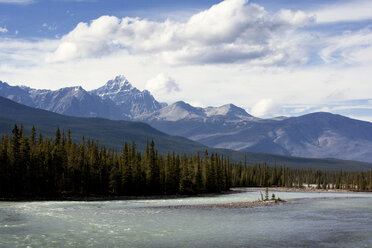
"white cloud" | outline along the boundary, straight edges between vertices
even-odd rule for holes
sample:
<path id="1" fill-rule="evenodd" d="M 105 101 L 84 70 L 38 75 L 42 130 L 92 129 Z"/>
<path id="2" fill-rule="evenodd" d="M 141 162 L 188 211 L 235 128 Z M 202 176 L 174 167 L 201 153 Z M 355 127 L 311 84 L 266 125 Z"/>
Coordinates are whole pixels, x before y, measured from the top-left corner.
<path id="1" fill-rule="evenodd" d="M 344 22 L 345 21 L 358 21 L 363 20 L 372 19 L 372 1 L 368 0 L 351 0 L 342 2 L 344 3 L 339 3 L 331 5 L 327 5 L 323 8 L 315 11 L 316 18 L 318 23 Z"/>
<path id="2" fill-rule="evenodd" d="M 320 55 L 323 60 L 327 63 L 335 63 L 354 64 L 362 62 L 372 62 L 372 30 L 368 28 L 367 28 L 353 32 L 345 32 L 341 35 L 334 36 L 326 38 L 324 46 L 320 51 Z"/>
<path id="3" fill-rule="evenodd" d="M 251 112 L 253 116 L 262 117 L 269 116 L 267 115 L 272 115 L 277 112 L 281 108 L 276 104 L 274 103 L 272 99 L 265 99 L 267 98 L 259 100 L 253 107 L 252 106 Z"/>
<path id="4" fill-rule="evenodd" d="M 174 79 L 162 73 L 160 73 L 155 77 L 147 81 L 146 88 L 147 89 L 151 92 L 163 94 L 168 94 L 174 92 L 179 92 L 180 90 L 179 86 L 175 81 Z"/>
<path id="5" fill-rule="evenodd" d="M 348 105 L 344 106 L 340 105 L 342 106 L 336 106 L 332 107 L 332 110 L 344 110 L 361 109 L 365 109 L 372 110 L 372 106 L 366 105 Z"/>
<path id="6" fill-rule="evenodd" d="M 41 58 L 47 53 L 55 49 L 57 44 L 56 41 L 48 40 L 38 40 L 32 41 L 17 39 L 3 38 L 5 39 L 0 39 L 0 66 L 12 67 L 12 66 L 16 67 L 31 66 L 40 65 L 41 62 L 43 62 Z"/>
<path id="7" fill-rule="evenodd" d="M 8 31 L 8 29 L 4 27 L 0 27 L 0 33 L 7 33 Z"/>
<path id="8" fill-rule="evenodd" d="M 304 13 L 283 10 L 275 13 L 269 13 L 259 6 L 236 0 L 223 2 L 211 8 L 196 14 L 186 20 L 157 22 L 136 18 L 118 18 L 110 16 L 101 17 L 89 23 L 81 23 L 73 30 L 60 39 L 23 40 L 18 38 L 0 38 L 0 80 L 6 81 L 12 84 L 23 84 L 37 88 L 53 88 L 80 85 L 87 89 L 97 88 L 116 75 L 123 74 L 137 87 L 141 89 L 147 88 L 154 92 L 156 99 L 170 103 L 181 100 L 203 106 L 219 106 L 230 102 L 253 111 L 254 115 L 265 117 L 280 115 L 298 115 L 328 106 L 331 111 L 343 111 L 348 114 L 358 110 L 338 110 L 332 107 L 332 101 L 340 101 L 363 98 L 370 99 L 372 90 L 370 76 L 372 61 L 372 46 L 371 29 L 366 28 L 337 35 L 321 31 L 296 28 L 312 20 Z M 305 66 L 291 66 L 305 63 L 307 58 L 320 54 L 326 63 L 318 62 Z M 175 83 L 183 92 L 174 90 L 167 94 L 167 89 L 173 89 L 167 83 L 173 81 L 168 75 L 173 75 L 177 78 Z M 49 61 L 60 61 L 60 63 L 49 63 L 43 59 L 48 54 Z M 364 108 L 358 115 L 368 116 Z M 160 72 L 166 72 L 167 75 L 158 76 Z"/>
<path id="9" fill-rule="evenodd" d="M 33 3 L 36 1 L 34 0 L 0 0 L 0 5 L 1 3 L 12 4 L 28 4 Z"/>
<path id="10" fill-rule="evenodd" d="M 289 35 L 293 35 L 293 30 L 314 21 L 314 18 L 301 11 L 282 10 L 274 14 L 269 13 L 261 6 L 254 4 L 248 4 L 248 0 L 226 0 L 206 10 L 193 15 L 186 22 L 177 22 L 169 20 L 162 22 L 151 21 L 144 19 L 126 17 L 121 19 L 113 16 L 103 16 L 89 23 L 79 23 L 74 30 L 62 37 L 59 47 L 46 58 L 48 62 L 57 62 L 94 57 L 101 57 L 123 48 L 132 54 L 152 54 L 159 60 L 172 64 L 191 64 L 230 63 L 242 61 L 248 62 L 254 65 L 277 65 L 291 63 L 301 63 L 307 60 L 297 45 Z"/>
<path id="11" fill-rule="evenodd" d="M 56 24 L 50 25 L 46 23 L 44 23 L 43 22 L 42 27 L 51 31 L 58 29 L 57 28 L 55 25 Z"/>

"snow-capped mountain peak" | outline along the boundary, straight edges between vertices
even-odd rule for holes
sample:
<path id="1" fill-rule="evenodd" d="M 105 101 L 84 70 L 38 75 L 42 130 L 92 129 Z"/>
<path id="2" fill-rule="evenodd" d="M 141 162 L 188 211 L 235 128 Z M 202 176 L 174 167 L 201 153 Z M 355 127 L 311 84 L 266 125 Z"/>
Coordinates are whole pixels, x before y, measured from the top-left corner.
<path id="1" fill-rule="evenodd" d="M 121 92 L 135 90 L 133 91 L 138 91 L 135 87 L 134 88 L 128 80 L 127 80 L 125 76 L 121 75 L 117 76 L 113 79 L 108 81 L 105 85 L 93 91 L 97 91 L 98 95 L 103 96 L 103 98 L 105 94 L 117 94 Z"/>
<path id="2" fill-rule="evenodd" d="M 127 80 L 125 76 L 121 75 L 117 76 L 113 79 L 108 81 L 106 84 L 99 88 L 94 90 L 90 91 L 90 93 L 97 95 L 104 99 L 110 99 L 114 101 L 115 102 L 119 101 L 121 104 L 123 101 L 123 97 L 125 98 L 129 95 L 137 94 L 141 92 L 137 88 L 133 87 L 129 81 Z"/>
<path id="3" fill-rule="evenodd" d="M 114 102 L 128 116 L 134 117 L 139 115 L 151 113 L 163 107 L 163 105 L 156 101 L 152 95 L 147 90 L 141 91 L 135 87 L 127 80 L 125 76 L 119 75 L 113 79 L 108 81 L 105 85 L 97 89 L 90 91 L 90 94 L 98 96 L 104 100 L 110 100 Z"/>

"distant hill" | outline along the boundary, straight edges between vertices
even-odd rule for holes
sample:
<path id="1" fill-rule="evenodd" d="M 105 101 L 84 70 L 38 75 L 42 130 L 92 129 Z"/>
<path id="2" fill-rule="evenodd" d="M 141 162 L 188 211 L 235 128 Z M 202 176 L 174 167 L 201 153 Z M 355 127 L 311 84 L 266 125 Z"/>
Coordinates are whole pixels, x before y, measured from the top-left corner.
<path id="1" fill-rule="evenodd" d="M 26 132 L 30 130 L 33 125 L 41 132 L 45 135 L 54 137 L 57 126 L 66 131 L 70 128 L 73 138 L 79 142 L 82 136 L 100 141 L 100 143 L 117 150 L 122 149 L 124 141 L 130 142 L 135 140 L 139 149 L 144 150 L 146 144 L 147 138 L 155 140 L 157 149 L 162 152 L 169 151 L 175 151 L 179 153 L 184 152 L 192 152 L 200 150 L 204 150 L 208 147 L 182 137 L 177 137 L 168 135 L 153 128 L 149 125 L 141 122 L 117 121 L 99 118 L 85 118 L 73 117 L 57 114 L 49 111 L 33 108 L 20 104 L 14 102 L 0 96 L 0 135 L 10 133 L 15 124 L 23 123 Z"/>
<path id="2" fill-rule="evenodd" d="M 311 159 L 250 152 L 242 152 L 223 149 L 208 148 L 201 144 L 182 137 L 171 136 L 159 131 L 144 123 L 139 122 L 121 121 L 117 121 L 99 118 L 85 118 L 65 116 L 48 111 L 33 108 L 17 103 L 5 98 L 0 97 L 0 135 L 10 133 L 14 125 L 18 123 L 22 123 L 27 131 L 31 130 L 32 125 L 36 125 L 37 131 L 41 132 L 46 136 L 54 136 L 57 125 L 63 130 L 71 129 L 72 137 L 78 142 L 83 134 L 87 140 L 87 138 L 101 141 L 99 143 L 121 152 L 124 141 L 135 141 L 139 150 L 144 150 L 147 138 L 154 139 L 156 146 L 160 153 L 165 153 L 169 151 L 174 151 L 179 154 L 187 153 L 188 154 L 199 152 L 203 153 L 207 148 L 209 152 L 216 152 L 225 156 L 229 156 L 232 161 L 243 161 L 245 155 L 249 164 L 266 162 L 270 164 L 284 164 L 289 167 L 294 168 L 309 168 L 327 170 L 346 170 L 353 171 L 368 170 L 372 169 L 372 164 L 360 162 L 332 159 Z"/>

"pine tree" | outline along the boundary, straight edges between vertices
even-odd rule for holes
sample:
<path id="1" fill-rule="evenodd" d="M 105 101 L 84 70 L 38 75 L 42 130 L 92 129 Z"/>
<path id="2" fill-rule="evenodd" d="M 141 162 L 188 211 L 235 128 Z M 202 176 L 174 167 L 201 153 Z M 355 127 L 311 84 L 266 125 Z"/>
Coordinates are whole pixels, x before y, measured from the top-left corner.
<path id="1" fill-rule="evenodd" d="M 120 158 L 120 163 L 122 178 L 122 191 L 123 193 L 128 195 L 132 194 L 132 166 L 131 162 L 129 158 L 129 148 L 127 143 L 125 142 L 124 148 Z"/>
<path id="2" fill-rule="evenodd" d="M 86 196 L 92 194 L 106 195 L 111 194 L 119 195 L 166 194 L 191 194 L 203 192 L 219 192 L 233 187 L 244 186 L 296 186 L 301 187 L 302 183 L 315 184 L 320 188 L 348 188 L 361 191 L 372 190 L 372 172 L 337 172 L 290 169 L 283 165 L 271 167 L 265 164 L 249 166 L 245 162 L 230 163 L 229 158 L 222 157 L 217 154 L 208 155 L 206 150 L 203 160 L 199 158 L 199 154 L 181 157 L 173 152 L 165 157 L 157 153 L 154 142 L 147 146 L 144 155 L 136 151 L 134 142 L 130 145 L 125 143 L 121 155 L 100 145 L 97 141 L 81 139 L 81 143 L 76 143 L 72 140 L 70 131 L 67 132 L 67 137 L 57 128 L 55 138 L 43 138 L 41 132 L 36 142 L 36 128 L 32 127 L 30 136 L 26 137 L 22 128 L 15 125 L 12 131 L 12 136 L 3 136 L 0 141 L 0 197 L 23 196 L 57 196 L 67 194 L 80 194 Z M 265 195 L 262 199 L 268 199 L 268 188 Z"/>
<path id="3" fill-rule="evenodd" d="M 149 156 L 148 163 L 148 180 L 147 178 L 149 192 L 156 194 L 160 193 L 160 179 L 159 166 L 157 162 L 157 158 L 156 154 L 154 141 L 152 140 L 150 144 Z"/>
<path id="4" fill-rule="evenodd" d="M 182 170 L 181 171 L 181 175 L 179 187 L 179 190 L 181 194 L 189 194 L 193 192 L 192 188 L 192 184 L 189 166 L 188 160 L 186 156 L 187 155 L 184 155 L 181 160 L 181 165 Z"/>
<path id="5" fill-rule="evenodd" d="M 34 147 L 36 143 L 36 130 L 35 126 L 32 126 L 30 138 L 31 143 L 31 147 Z"/>
<path id="6" fill-rule="evenodd" d="M 196 164 L 195 180 L 195 184 L 196 192 L 202 192 L 204 191 L 203 176 L 201 163 L 199 155 L 199 153 L 197 153 Z"/>

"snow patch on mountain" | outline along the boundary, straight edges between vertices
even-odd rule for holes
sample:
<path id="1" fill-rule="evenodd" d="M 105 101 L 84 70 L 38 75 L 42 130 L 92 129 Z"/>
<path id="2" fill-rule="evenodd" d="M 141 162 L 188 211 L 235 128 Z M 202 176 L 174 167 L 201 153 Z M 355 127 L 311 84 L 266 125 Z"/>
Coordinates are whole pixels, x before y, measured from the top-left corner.
<path id="1" fill-rule="evenodd" d="M 151 113 L 164 107 L 164 103 L 160 103 L 156 101 L 149 91 L 145 90 L 141 91 L 134 87 L 132 85 L 123 75 L 119 75 L 113 79 L 108 81 L 105 85 L 97 89 L 90 91 L 90 94 L 96 95 L 105 100 L 109 99 L 115 103 L 125 113 L 131 118 L 135 118 L 137 116 Z"/>

